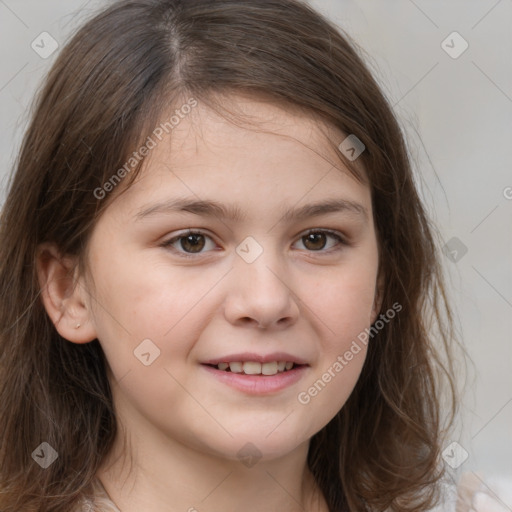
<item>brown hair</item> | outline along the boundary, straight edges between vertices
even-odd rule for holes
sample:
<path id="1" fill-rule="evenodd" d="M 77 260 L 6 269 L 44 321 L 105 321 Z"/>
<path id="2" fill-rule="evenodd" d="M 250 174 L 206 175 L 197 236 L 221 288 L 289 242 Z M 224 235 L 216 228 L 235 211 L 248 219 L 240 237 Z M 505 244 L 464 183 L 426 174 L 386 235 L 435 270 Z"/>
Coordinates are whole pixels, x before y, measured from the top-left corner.
<path id="1" fill-rule="evenodd" d="M 42 305 L 35 263 L 39 244 L 53 241 L 64 254 L 78 256 L 83 267 L 87 242 L 96 221 L 116 194 L 100 200 L 94 191 L 103 186 L 145 140 L 169 104 L 181 96 L 214 103 L 216 93 L 244 92 L 261 95 L 284 106 L 298 107 L 346 133 L 356 135 L 367 147 L 358 160 L 364 166 L 371 191 L 384 287 L 382 312 L 398 302 L 404 309 L 375 335 L 355 389 L 340 412 L 311 439 L 307 462 L 332 511 L 390 510 L 425 511 L 438 499 L 437 484 L 444 470 L 438 459 L 445 425 L 452 425 L 456 408 L 455 389 L 451 374 L 454 328 L 431 224 L 417 194 L 404 140 L 391 109 L 349 37 L 300 0 L 128 0 L 114 3 L 83 26 L 60 53 L 42 88 L 13 173 L 1 218 L 0 235 L 0 401 L 0 508 L 2 512 L 29 511 L 68 512 L 89 489 L 92 479 L 113 444 L 117 428 L 107 373 L 108 365 L 98 340 L 79 345 L 61 338 Z M 44 440 L 57 449 L 59 458 L 43 471 L 30 455 Z M 441 405 L 442 383 L 448 382 L 448 414 L 444 420 Z M 132 183 L 143 164 L 143 158 L 128 176 Z M 339 152 L 340 160 L 356 175 L 354 166 Z"/>

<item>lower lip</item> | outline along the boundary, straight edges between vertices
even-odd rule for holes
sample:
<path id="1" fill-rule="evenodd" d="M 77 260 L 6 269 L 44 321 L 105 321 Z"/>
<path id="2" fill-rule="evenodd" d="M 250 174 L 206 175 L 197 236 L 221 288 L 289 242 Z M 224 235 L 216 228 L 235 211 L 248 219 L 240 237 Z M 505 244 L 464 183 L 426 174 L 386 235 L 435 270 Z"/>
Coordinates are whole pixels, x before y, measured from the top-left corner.
<path id="1" fill-rule="evenodd" d="M 258 375 L 249 375 L 224 371 L 207 365 L 202 365 L 205 369 L 222 382 L 234 388 L 249 394 L 258 395 L 264 395 L 279 391 L 298 382 L 303 376 L 308 367 L 307 365 L 297 367 L 293 369 L 270 376 Z"/>

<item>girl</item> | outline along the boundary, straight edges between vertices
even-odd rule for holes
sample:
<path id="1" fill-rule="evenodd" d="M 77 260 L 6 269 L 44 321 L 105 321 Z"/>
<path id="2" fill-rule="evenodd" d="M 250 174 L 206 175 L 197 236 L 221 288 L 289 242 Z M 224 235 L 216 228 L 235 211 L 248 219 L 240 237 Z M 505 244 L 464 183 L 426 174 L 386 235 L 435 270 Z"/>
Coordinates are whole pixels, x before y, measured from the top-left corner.
<path id="1" fill-rule="evenodd" d="M 400 129 L 388 104 L 348 37 L 307 5 L 296 0 L 128 0 L 115 3 L 86 24 L 62 50 L 45 81 L 21 149 L 2 213 L 0 252 L 1 325 L 0 422 L 0 508 L 2 512 L 91 510 L 142 511 L 284 510 L 331 511 L 426 511 L 438 502 L 444 468 L 440 454 L 456 408 L 452 374 L 454 335 L 432 228 L 418 196 Z M 448 405 L 442 409 L 443 388 L 447 390 Z"/>

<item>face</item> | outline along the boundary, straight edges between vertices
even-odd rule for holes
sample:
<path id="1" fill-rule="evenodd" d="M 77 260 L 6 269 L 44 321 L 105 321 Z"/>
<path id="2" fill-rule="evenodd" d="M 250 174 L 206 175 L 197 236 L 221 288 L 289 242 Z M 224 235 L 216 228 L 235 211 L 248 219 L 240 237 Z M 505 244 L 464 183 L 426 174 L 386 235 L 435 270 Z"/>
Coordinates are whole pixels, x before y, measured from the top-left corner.
<path id="1" fill-rule="evenodd" d="M 235 125 L 199 104 L 152 150 L 140 178 L 109 206 L 94 228 L 87 255 L 92 279 L 88 284 L 90 320 L 112 370 L 114 398 L 122 421 L 224 459 L 237 459 L 247 442 L 251 442 L 264 458 L 280 457 L 306 442 L 341 410 L 358 379 L 367 351 L 361 342 L 357 352 L 353 343 L 377 315 L 375 307 L 378 254 L 369 187 L 359 182 L 345 169 L 312 119 L 253 99 L 234 96 L 239 107 L 261 123 L 262 132 Z M 299 216 L 305 205 L 339 200 L 338 209 Z M 198 200 L 220 204 L 227 213 L 204 205 L 180 209 L 171 203 Z M 347 135 L 331 130 L 331 139 L 338 145 Z M 287 372 L 285 361 L 295 363 Z"/>

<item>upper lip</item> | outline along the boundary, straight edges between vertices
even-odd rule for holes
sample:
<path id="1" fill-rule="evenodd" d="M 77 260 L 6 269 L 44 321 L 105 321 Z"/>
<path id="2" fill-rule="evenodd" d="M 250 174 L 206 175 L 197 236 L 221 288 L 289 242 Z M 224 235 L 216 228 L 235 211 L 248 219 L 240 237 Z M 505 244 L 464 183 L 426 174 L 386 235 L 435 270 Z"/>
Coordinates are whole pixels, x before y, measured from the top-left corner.
<path id="1" fill-rule="evenodd" d="M 265 363 L 279 361 L 293 362 L 297 364 L 308 364 L 307 361 L 302 358 L 283 352 L 276 352 L 265 355 L 248 352 L 232 354 L 208 360 L 201 363 L 204 364 L 209 364 L 216 365 L 225 362 L 227 363 L 232 362 L 248 362 L 246 361 Z"/>

